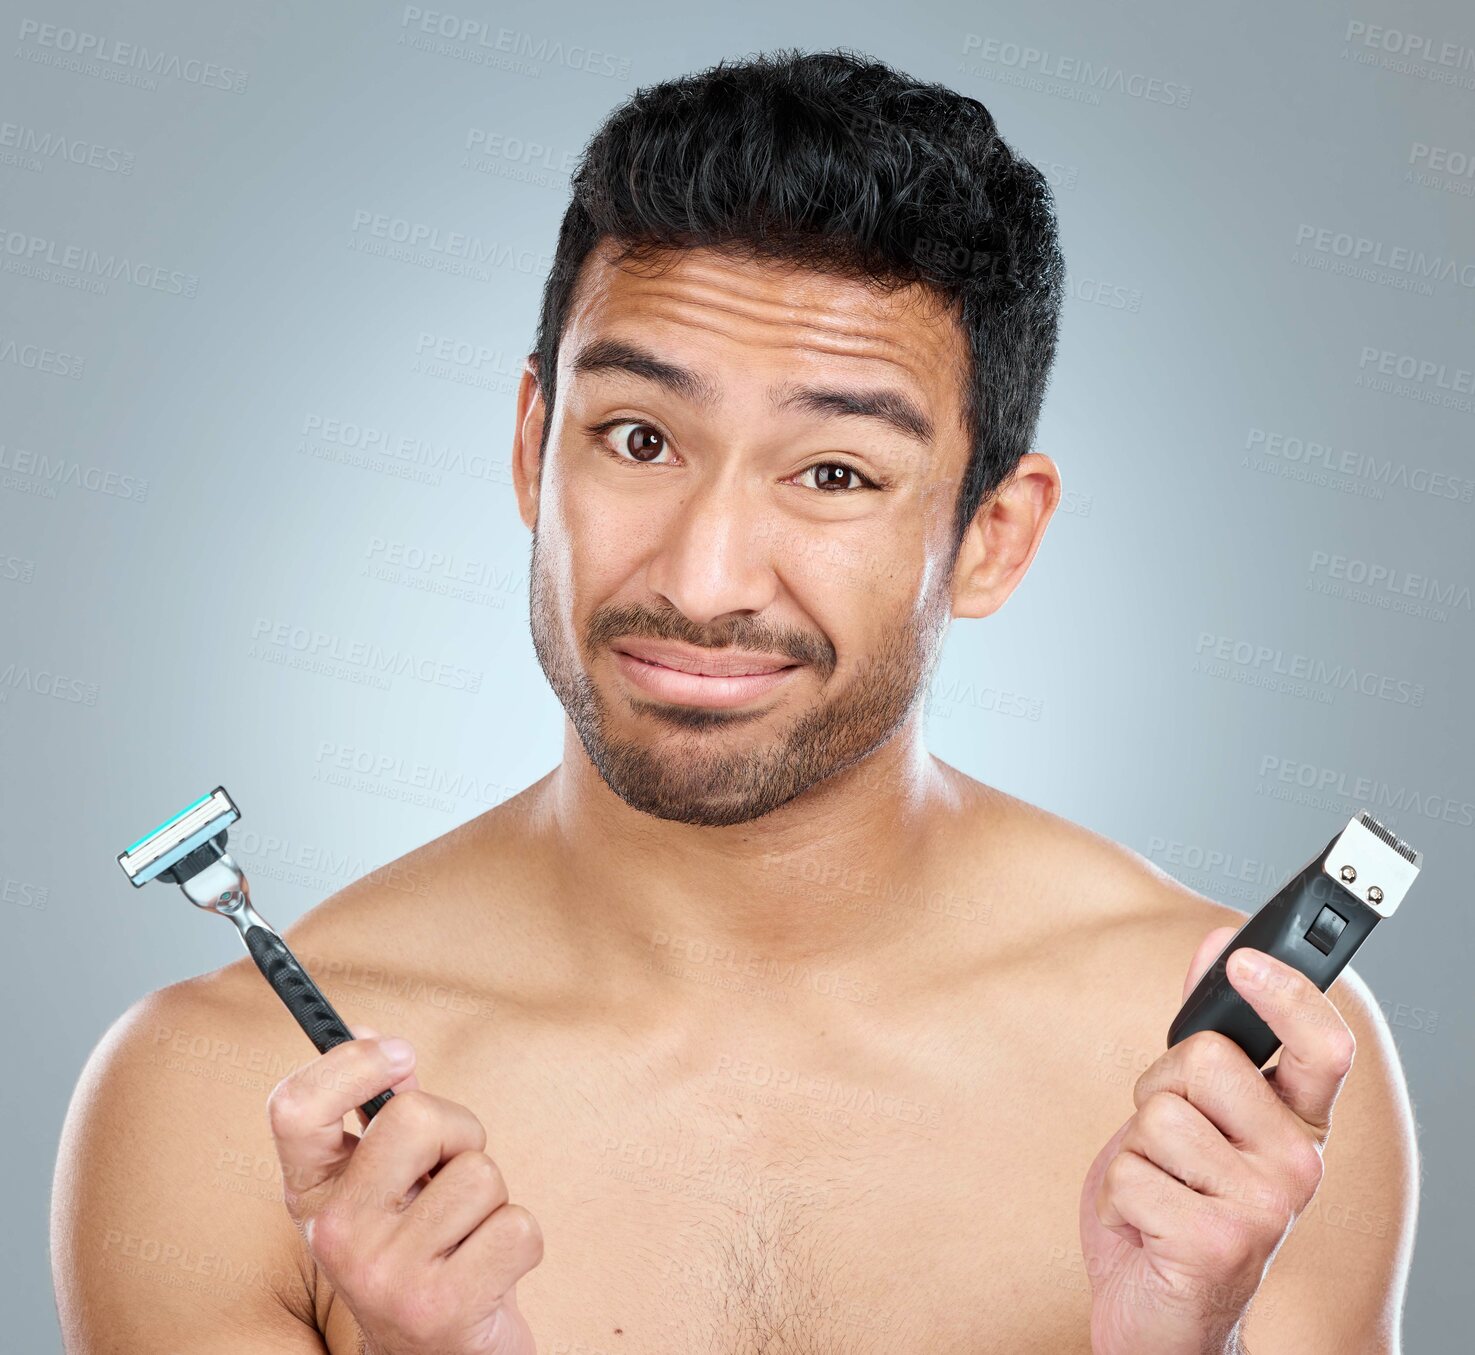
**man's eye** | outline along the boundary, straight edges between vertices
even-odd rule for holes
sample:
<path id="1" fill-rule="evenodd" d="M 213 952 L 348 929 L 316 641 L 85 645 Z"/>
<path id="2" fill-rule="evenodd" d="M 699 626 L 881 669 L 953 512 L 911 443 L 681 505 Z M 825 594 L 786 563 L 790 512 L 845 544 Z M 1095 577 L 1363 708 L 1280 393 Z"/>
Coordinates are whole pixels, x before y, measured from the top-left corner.
<path id="1" fill-rule="evenodd" d="M 831 493 L 841 493 L 864 488 L 876 488 L 875 484 L 854 468 L 842 463 L 820 463 L 801 472 L 798 478 L 803 481 L 804 477 L 813 476 L 812 486 Z"/>
<path id="2" fill-rule="evenodd" d="M 663 464 L 658 460 L 668 449 L 663 434 L 649 425 L 632 421 L 601 425 L 595 430 L 605 448 L 618 459 L 648 464 L 652 463 Z"/>

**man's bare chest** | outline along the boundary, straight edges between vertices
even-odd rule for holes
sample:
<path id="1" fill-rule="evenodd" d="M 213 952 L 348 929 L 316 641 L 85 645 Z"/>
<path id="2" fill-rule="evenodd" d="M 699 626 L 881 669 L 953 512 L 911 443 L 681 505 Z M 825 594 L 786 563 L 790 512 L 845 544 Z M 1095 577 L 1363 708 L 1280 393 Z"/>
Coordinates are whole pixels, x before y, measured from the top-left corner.
<path id="1" fill-rule="evenodd" d="M 1088 1289 L 1079 1254 L 1076 1207 L 1086 1167 L 1105 1136 L 1040 1096 L 1030 1049 L 982 1061 L 975 1073 L 929 1058 L 832 1056 L 825 1046 L 748 1036 L 675 1042 L 639 1054 L 595 1046 L 556 1049 L 529 1038 L 476 1052 L 470 1045 L 423 1080 L 477 1112 L 513 1198 L 536 1214 L 545 1236 L 544 1261 L 518 1284 L 518 1301 L 545 1351 L 572 1355 L 708 1351 L 726 1355 L 851 1353 L 1087 1351 Z"/>
<path id="2" fill-rule="evenodd" d="M 1065 1330 L 1085 1331 L 1083 1275 L 1079 1268 L 1075 1220 L 1079 1176 L 1007 1131 L 990 1141 L 984 1125 L 971 1154 L 941 1129 L 837 1122 L 800 1134 L 773 1119 L 794 1109 L 747 1108 L 739 1133 L 694 1116 L 686 1132 L 663 1139 L 634 1124 L 591 1141 L 538 1184 L 548 1235 L 559 1239 L 520 1291 L 525 1310 L 553 1349 L 616 1349 L 642 1353 L 700 1349 L 728 1354 L 1027 1351 L 1045 1332 L 1054 1334 L 1037 1348 L 1068 1352 Z"/>

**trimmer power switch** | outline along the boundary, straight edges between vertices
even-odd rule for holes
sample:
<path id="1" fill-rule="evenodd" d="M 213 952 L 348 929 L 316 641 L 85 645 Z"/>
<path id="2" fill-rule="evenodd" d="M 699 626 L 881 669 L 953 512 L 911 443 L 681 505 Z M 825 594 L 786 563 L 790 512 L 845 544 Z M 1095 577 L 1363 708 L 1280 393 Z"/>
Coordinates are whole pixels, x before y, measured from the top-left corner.
<path id="1" fill-rule="evenodd" d="M 1347 919 L 1329 906 L 1324 906 L 1306 934 L 1306 939 L 1323 953 L 1330 955 L 1347 924 Z"/>

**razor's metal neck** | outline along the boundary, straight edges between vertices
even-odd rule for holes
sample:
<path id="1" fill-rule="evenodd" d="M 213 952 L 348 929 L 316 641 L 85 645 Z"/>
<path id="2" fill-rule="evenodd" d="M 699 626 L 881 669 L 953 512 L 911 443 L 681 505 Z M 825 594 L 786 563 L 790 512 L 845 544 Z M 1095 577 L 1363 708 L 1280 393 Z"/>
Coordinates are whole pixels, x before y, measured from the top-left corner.
<path id="1" fill-rule="evenodd" d="M 266 925 L 251 906 L 248 882 L 244 873 L 227 852 L 222 851 L 216 860 L 180 884 L 182 890 L 197 907 L 229 917 L 243 933 L 252 925 Z"/>

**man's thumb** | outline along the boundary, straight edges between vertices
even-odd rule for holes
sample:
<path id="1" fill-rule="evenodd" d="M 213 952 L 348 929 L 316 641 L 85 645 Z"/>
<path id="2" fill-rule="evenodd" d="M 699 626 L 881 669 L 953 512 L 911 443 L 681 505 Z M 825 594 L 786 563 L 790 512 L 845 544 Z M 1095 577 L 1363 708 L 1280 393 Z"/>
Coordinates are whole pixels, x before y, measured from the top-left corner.
<path id="1" fill-rule="evenodd" d="M 1211 965 L 1229 941 L 1238 931 L 1238 927 L 1219 927 L 1208 932 L 1199 945 L 1191 962 L 1183 988 L 1182 999 L 1186 999 L 1204 973 Z"/>

